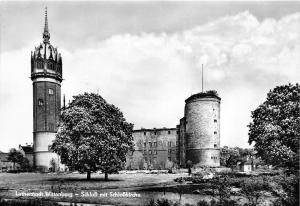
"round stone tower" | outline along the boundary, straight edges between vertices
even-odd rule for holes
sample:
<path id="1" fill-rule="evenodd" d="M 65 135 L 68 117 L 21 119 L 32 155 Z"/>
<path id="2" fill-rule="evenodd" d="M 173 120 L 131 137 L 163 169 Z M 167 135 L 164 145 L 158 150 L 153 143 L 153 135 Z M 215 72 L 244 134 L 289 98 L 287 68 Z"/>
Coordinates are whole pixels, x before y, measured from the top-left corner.
<path id="1" fill-rule="evenodd" d="M 51 167 L 50 162 L 53 158 L 58 165 L 60 157 L 51 151 L 51 146 L 56 134 L 58 125 L 61 106 L 61 93 L 62 71 L 62 59 L 60 53 L 58 53 L 57 49 L 52 46 L 49 41 L 50 35 L 48 28 L 47 9 L 45 10 L 45 25 L 43 35 L 43 42 L 37 47 L 34 50 L 31 54 L 31 79 L 33 82 L 33 132 L 34 154 L 34 165 L 41 170 L 47 170 Z"/>
<path id="2" fill-rule="evenodd" d="M 185 140 L 186 138 L 186 161 L 192 161 L 192 165 L 196 166 L 220 167 L 220 103 L 221 99 L 215 91 L 209 91 L 207 92 L 195 94 L 186 99 L 185 111 L 186 129 Z"/>

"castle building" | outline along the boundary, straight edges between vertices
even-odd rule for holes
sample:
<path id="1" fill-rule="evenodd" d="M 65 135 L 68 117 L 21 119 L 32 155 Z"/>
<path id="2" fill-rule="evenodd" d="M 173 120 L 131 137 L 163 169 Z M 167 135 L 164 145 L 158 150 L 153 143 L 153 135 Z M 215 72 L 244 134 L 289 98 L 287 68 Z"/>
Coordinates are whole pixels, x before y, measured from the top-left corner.
<path id="1" fill-rule="evenodd" d="M 145 129 L 134 130 L 133 134 L 133 138 L 135 146 L 135 151 L 128 154 L 126 158 L 126 164 L 125 169 L 163 169 L 185 167 L 190 164 L 196 167 L 208 166 L 209 167 L 220 167 L 220 105 L 221 99 L 215 91 L 208 91 L 192 95 L 185 100 L 184 117 L 180 119 L 179 124 L 175 127 L 171 128 Z M 43 42 L 31 52 L 31 78 L 33 86 L 33 164 L 38 169 L 48 171 L 53 164 L 53 159 L 60 169 L 64 169 L 64 165 L 60 164 L 59 156 L 51 151 L 51 146 L 57 132 L 61 107 L 62 60 L 61 56 L 57 49 L 50 44 L 50 35 L 48 27 L 47 8 L 45 14 L 45 22 L 43 36 Z"/>
<path id="2" fill-rule="evenodd" d="M 157 128 L 149 129 L 145 129 L 143 128 L 139 130 L 134 130 L 133 135 L 133 139 L 135 147 L 134 152 L 130 152 L 127 156 L 127 160 L 126 169 L 162 169 L 169 168 L 177 166 L 177 139 L 177 132 L 178 132 L 176 128 L 165 128 L 155 129 Z"/>
<path id="3" fill-rule="evenodd" d="M 179 145 L 179 164 L 182 166 L 186 166 L 186 164 L 189 160 L 194 166 L 220 167 L 220 103 L 221 99 L 215 91 L 207 91 L 209 92 L 195 94 L 191 96 L 185 100 L 185 104 L 184 117 L 180 120 L 178 137 Z"/>
<path id="4" fill-rule="evenodd" d="M 195 94 L 186 99 L 185 102 L 184 117 L 180 119 L 179 124 L 174 128 L 144 129 L 134 130 L 133 135 L 135 146 L 135 150 L 127 155 L 126 164 L 126 169 L 168 169 L 173 168 L 186 167 L 188 163 L 196 167 L 220 167 L 220 103 L 221 99 L 214 90 Z"/>
<path id="5" fill-rule="evenodd" d="M 50 166 L 50 162 L 53 158 L 57 162 L 59 162 L 59 158 L 57 154 L 53 153 L 50 148 L 55 137 L 58 128 L 59 118 L 61 107 L 61 92 L 62 72 L 62 58 L 58 50 L 49 43 L 50 35 L 48 27 L 47 10 L 46 7 L 45 16 L 45 22 L 43 36 L 43 42 L 31 52 L 31 78 L 33 86 L 33 146 L 34 166 L 39 169 L 44 170 L 48 170 Z"/>

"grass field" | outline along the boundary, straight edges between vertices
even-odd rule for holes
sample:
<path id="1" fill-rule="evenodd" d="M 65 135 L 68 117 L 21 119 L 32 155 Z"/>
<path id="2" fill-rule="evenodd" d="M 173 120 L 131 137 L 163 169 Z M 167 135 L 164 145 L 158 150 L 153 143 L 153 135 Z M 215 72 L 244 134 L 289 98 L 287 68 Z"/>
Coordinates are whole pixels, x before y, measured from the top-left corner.
<path id="1" fill-rule="evenodd" d="M 46 200 L 65 202 L 96 203 L 118 205 L 145 205 L 151 198 L 160 198 L 164 196 L 177 202 L 180 195 L 168 192 L 164 194 L 163 192 L 149 191 L 149 188 L 154 187 L 167 187 L 175 183 L 173 180 L 178 177 L 187 176 L 186 174 L 143 174 L 139 173 L 135 174 L 114 174 L 109 176 L 109 181 L 105 182 L 103 174 L 92 174 L 92 179 L 88 181 L 85 174 L 60 174 L 22 173 L 18 174 L 4 173 L 0 173 L 0 197 L 15 199 L 22 199 L 39 198 Z M 43 196 L 33 197 L 17 196 L 23 193 L 43 193 L 48 192 L 59 193 L 64 195 L 69 194 L 74 194 L 71 196 L 64 197 L 58 196 Z M 194 194 L 187 194 L 182 197 L 182 202 L 190 202 L 194 203 L 203 198 L 198 195 L 196 199 Z M 140 196 L 138 197 L 126 197 L 110 196 L 116 194 L 115 192 L 121 193 L 125 192 Z"/>

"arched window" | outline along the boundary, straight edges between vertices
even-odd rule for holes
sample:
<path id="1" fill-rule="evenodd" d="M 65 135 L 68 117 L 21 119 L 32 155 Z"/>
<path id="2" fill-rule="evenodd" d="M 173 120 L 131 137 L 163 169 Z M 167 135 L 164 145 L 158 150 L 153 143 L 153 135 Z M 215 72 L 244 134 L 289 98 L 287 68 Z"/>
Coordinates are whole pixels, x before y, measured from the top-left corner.
<path id="1" fill-rule="evenodd" d="M 38 106 L 43 106 L 44 104 L 43 99 L 39 98 L 38 101 Z"/>

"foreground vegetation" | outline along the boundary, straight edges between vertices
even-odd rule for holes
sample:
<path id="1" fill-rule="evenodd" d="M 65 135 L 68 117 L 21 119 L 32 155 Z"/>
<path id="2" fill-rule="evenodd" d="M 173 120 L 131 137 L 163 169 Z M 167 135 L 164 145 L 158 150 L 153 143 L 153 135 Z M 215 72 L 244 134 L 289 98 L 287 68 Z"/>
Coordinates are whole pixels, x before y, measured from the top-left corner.
<path id="1" fill-rule="evenodd" d="M 114 192 L 118 191 L 123 192 L 135 192 L 141 195 L 141 198 L 121 198 L 79 197 L 66 198 L 56 197 L 39 198 L 40 201 L 56 202 L 71 202 L 97 204 L 120 205 L 179 205 L 246 205 L 261 205 L 268 202 L 272 205 L 279 206 L 281 205 L 292 206 L 299 204 L 299 178 L 293 174 L 285 174 L 281 172 L 275 172 L 261 173 L 257 175 L 250 175 L 232 172 L 230 173 L 218 173 L 211 179 L 204 179 L 200 172 L 188 177 L 187 173 L 181 174 L 146 174 L 142 173 L 130 174 L 116 174 L 112 175 L 110 181 L 104 181 L 103 175 L 93 174 L 94 179 L 87 181 L 84 174 L 51 174 L 29 173 L 12 174 L 6 173 L 0 173 L 0 197 L 9 199 L 32 200 L 37 197 L 16 197 L 15 191 L 35 191 L 70 192 L 74 193 L 83 191 L 86 192 Z M 22 201 L 20 205 L 30 204 Z M 0 205 L 7 205 L 8 204 L 1 203 Z M 38 201 L 37 203 L 31 204 L 39 205 Z"/>

